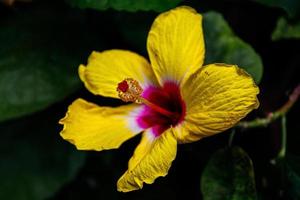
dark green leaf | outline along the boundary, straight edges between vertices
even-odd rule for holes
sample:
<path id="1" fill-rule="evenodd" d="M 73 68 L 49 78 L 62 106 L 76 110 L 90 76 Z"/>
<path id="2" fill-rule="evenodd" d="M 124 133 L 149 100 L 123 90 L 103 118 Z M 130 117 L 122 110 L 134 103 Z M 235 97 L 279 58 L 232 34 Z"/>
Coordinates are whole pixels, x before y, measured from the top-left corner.
<path id="1" fill-rule="evenodd" d="M 300 1 L 298 0 L 253 0 L 255 1 L 263 4 L 269 6 L 273 7 L 277 7 L 281 8 L 286 11 L 286 12 L 290 17 L 294 17 L 299 16 L 300 12 Z"/>
<path id="2" fill-rule="evenodd" d="M 151 10 L 161 12 L 169 9 L 174 7 L 179 4 L 180 0 L 66 0 L 67 2 L 73 6 L 80 7 L 78 8 L 84 9 L 89 8 L 99 10 L 105 10 L 109 8 L 112 8 L 116 10 L 124 10 L 133 12 L 136 11 L 140 10 L 147 11 Z"/>
<path id="3" fill-rule="evenodd" d="M 156 16 L 150 13 L 143 12 L 135 13 L 129 13 L 119 12 L 113 16 L 113 19 L 118 26 L 119 31 L 123 34 L 122 35 L 128 44 L 134 47 L 138 53 L 143 53 L 144 55 L 147 54 L 146 45 L 147 38 L 151 25 L 153 21 Z"/>
<path id="4" fill-rule="evenodd" d="M 48 112 L 43 115 L 36 115 L 21 119 L 0 124 L 1 139 L 0 142 L 0 155 L 1 159 L 0 166 L 0 199 L 19 200 L 41 200 L 51 196 L 66 183 L 73 179 L 84 162 L 84 154 L 80 153 L 73 147 L 61 139 L 59 135 L 59 128 L 57 123 L 57 119 L 52 118 Z"/>
<path id="5" fill-rule="evenodd" d="M 300 21 L 297 23 L 289 23 L 285 18 L 281 17 L 277 22 L 276 28 L 272 34 L 272 40 L 289 39 L 300 39 Z"/>
<path id="6" fill-rule="evenodd" d="M 201 188 L 203 196 L 205 200 L 252 200 L 257 199 L 256 194 L 254 175 L 253 167 L 252 162 L 248 155 L 241 148 L 237 147 L 233 147 L 219 150 L 212 156 L 204 170 L 202 175 L 201 182 Z"/>
<path id="7" fill-rule="evenodd" d="M 240 67 L 246 70 L 254 79 L 256 83 L 259 83 L 262 77 L 263 71 L 263 67 L 262 62 L 260 57 L 253 49 L 250 45 L 244 42 L 234 34 L 227 23 L 221 15 L 215 12 L 209 12 L 204 14 L 203 27 L 204 25 L 204 33 L 206 45 L 206 57 L 205 64 L 215 63 L 219 63 L 236 64 Z"/>
<path id="8" fill-rule="evenodd" d="M 89 32 L 83 14 L 72 12 L 63 8 L 48 5 L 40 6 L 36 6 L 21 10 L 16 10 L 16 13 L 0 19 L 0 42 L 1 46 L 0 51 L 0 121 L 9 119 L 31 113 L 42 109 L 62 99 L 79 88 L 80 82 L 77 73 L 77 68 L 80 63 L 86 60 L 89 53 L 97 48 L 101 44 L 99 35 Z"/>

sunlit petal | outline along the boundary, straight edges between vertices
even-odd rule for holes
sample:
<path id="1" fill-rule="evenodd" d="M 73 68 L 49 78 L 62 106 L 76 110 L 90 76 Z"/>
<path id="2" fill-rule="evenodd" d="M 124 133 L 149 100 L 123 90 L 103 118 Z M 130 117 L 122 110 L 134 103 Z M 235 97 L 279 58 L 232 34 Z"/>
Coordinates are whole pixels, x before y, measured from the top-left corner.
<path id="1" fill-rule="evenodd" d="M 130 159 L 128 169 L 119 180 L 117 185 L 119 191 L 127 192 L 143 188 L 143 183 L 151 184 L 158 177 L 167 175 L 169 169 L 173 160 L 174 160 L 176 156 L 177 146 L 177 142 L 173 134 L 172 129 L 169 129 L 159 136 L 160 137 L 155 137 L 155 134 L 152 133 L 151 129 L 148 129 L 143 135 L 140 143 L 137 147 L 132 158 Z"/>
<path id="2" fill-rule="evenodd" d="M 116 91 L 117 85 L 126 78 L 132 78 L 138 81 L 141 85 L 143 87 L 147 86 L 149 83 L 154 84 L 156 83 L 156 79 L 152 71 L 151 67 L 146 59 L 139 55 L 135 53 L 129 51 L 121 50 L 109 50 L 101 52 L 93 52 L 89 57 L 87 66 L 80 65 L 79 70 L 79 74 L 81 79 L 89 91 L 95 94 L 109 97 L 118 98 L 118 94 Z"/>
<path id="3" fill-rule="evenodd" d="M 161 85 L 167 80 L 174 80 L 182 83 L 194 72 L 202 66 L 204 59 L 204 43 L 202 27 L 202 16 L 193 9 L 186 6 L 182 6 L 161 14 L 155 19 L 148 36 L 147 47 L 153 69 Z"/>
<path id="4" fill-rule="evenodd" d="M 184 131 L 178 129 L 176 132 L 178 140 L 181 142 L 189 142 L 197 140 L 203 137 L 212 135 L 223 131 L 233 126 L 241 119 L 247 115 L 251 111 L 259 106 L 257 95 L 259 93 L 259 89 L 255 84 L 252 78 L 243 70 L 234 65 L 218 64 L 210 64 L 212 65 L 205 66 L 191 77 L 182 88 L 182 95 L 185 100 L 187 109 L 186 111 L 185 122 L 182 126 Z"/>
<path id="5" fill-rule="evenodd" d="M 86 101 L 82 99 L 78 99 L 71 104 L 65 117 L 60 120 L 60 124 L 64 125 L 64 127 L 60 134 L 63 138 L 76 146 L 79 150 L 95 150 L 99 151 L 101 150 L 118 148 L 125 141 L 133 137 L 142 130 L 135 122 L 135 114 L 138 109 L 138 105 L 128 105 L 115 108 L 107 107 L 101 107 L 95 104 Z"/>

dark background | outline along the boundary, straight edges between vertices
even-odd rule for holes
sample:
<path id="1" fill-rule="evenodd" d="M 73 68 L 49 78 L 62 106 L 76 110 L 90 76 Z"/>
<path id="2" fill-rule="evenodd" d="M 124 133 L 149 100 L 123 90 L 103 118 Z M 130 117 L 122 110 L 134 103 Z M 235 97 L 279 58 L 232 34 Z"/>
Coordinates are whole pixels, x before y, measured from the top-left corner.
<path id="1" fill-rule="evenodd" d="M 221 148 L 227 147 L 230 130 L 194 143 L 179 146 L 176 159 L 173 163 L 168 175 L 164 178 L 158 178 L 153 185 L 145 185 L 142 190 L 124 194 L 116 191 L 116 183 L 118 179 L 127 168 L 127 163 L 140 139 L 139 136 L 123 144 L 120 149 L 101 152 L 86 152 L 85 162 L 74 177 L 48 198 L 52 200 L 61 199 L 65 200 L 94 199 L 185 199 L 198 200 L 202 199 L 200 181 L 203 170 L 212 154 Z M 259 99 L 261 104 L 260 108 L 249 115 L 246 120 L 267 116 L 266 114 L 277 109 L 286 102 L 291 91 L 299 84 L 300 48 L 300 40 L 294 39 L 284 39 L 277 41 L 271 41 L 271 35 L 280 16 L 288 16 L 283 10 L 277 7 L 271 7 L 252 1 L 203 1 L 199 2 L 195 0 L 182 3 L 194 7 L 199 12 L 214 10 L 222 14 L 236 35 L 252 46 L 261 57 L 264 67 L 263 79 L 259 85 L 260 89 Z M 291 186 L 285 179 L 281 166 L 271 164 L 270 160 L 276 157 L 281 145 L 280 136 L 280 122 L 276 121 L 267 127 L 248 130 L 238 130 L 232 144 L 242 147 L 248 154 L 252 160 L 254 167 L 256 186 L 259 199 L 298 199 L 297 195 L 293 197 L 288 191 Z M 2 122 L 0 131 L 10 129 L 15 123 L 24 124 L 17 132 L 30 141 L 30 132 L 36 128 L 36 123 L 27 123 L 28 120 L 45 118 L 46 122 L 53 125 L 51 140 L 58 141 L 69 151 L 76 151 L 74 147 L 60 138 L 59 133 L 62 127 L 57 124 L 58 120 L 63 117 L 68 106 L 74 100 L 79 97 L 103 105 L 117 106 L 123 104 L 119 101 L 106 98 L 93 96 L 81 85 L 65 99 L 50 106 L 43 110 L 30 115 Z M 74 12 L 88 16 L 89 22 L 86 27 L 105 39 L 105 44 L 101 44 L 101 49 L 119 48 L 132 50 L 147 56 L 145 49 L 143 50 L 127 41 L 115 27 L 116 19 L 112 16 L 125 15 L 135 18 L 147 19 L 146 23 L 150 25 L 158 13 L 152 11 L 131 13 L 110 9 L 101 12 L 93 10 L 83 10 L 72 8 Z M 300 141 L 299 108 L 299 101 L 287 115 L 287 131 L 288 135 L 287 150 L 291 155 L 300 155 L 299 145 Z M 19 10 L 25 10 L 43 3 L 38 1 L 37 3 L 16 3 L 14 7 L 8 7 L 0 4 L 0 19 L 9 18 Z M 87 51 L 80 55 L 84 63 L 90 51 Z M 72 9 L 67 5 L 60 2 L 61 7 L 67 10 Z M 33 138 L 38 145 L 42 139 Z M 95 44 L 95 50 L 100 49 Z M 129 28 L 135 24 L 128 24 Z M 49 169 L 51 165 L 48 159 Z M 0 182 L 5 180 L 0 178 Z M 16 199 L 24 199 L 20 197 Z"/>

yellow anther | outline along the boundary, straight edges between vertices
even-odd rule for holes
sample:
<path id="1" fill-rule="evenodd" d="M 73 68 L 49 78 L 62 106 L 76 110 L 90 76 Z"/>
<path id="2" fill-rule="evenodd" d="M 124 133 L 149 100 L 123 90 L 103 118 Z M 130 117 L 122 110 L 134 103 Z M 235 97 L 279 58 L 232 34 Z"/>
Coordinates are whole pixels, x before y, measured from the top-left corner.
<path id="1" fill-rule="evenodd" d="M 134 102 L 139 103 L 141 95 L 143 91 L 143 90 L 139 83 L 135 80 L 131 78 L 127 78 L 120 82 L 117 87 L 118 95 L 122 101 L 123 100 L 125 102 Z"/>

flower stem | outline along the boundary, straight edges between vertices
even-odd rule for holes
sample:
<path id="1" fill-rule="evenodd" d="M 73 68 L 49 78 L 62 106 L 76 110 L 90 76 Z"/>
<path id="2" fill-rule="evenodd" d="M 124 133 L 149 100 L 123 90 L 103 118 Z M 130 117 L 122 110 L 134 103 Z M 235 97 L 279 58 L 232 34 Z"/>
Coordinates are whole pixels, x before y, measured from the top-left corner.
<path id="1" fill-rule="evenodd" d="M 291 95 L 290 94 L 289 99 L 282 107 L 275 111 L 270 113 L 264 118 L 258 118 L 251 121 L 245 121 L 239 122 L 236 126 L 236 127 L 245 129 L 252 128 L 261 127 L 265 127 L 277 119 L 286 115 L 287 113 L 295 103 L 298 99 L 300 95 L 300 85 L 298 85 L 293 91 Z"/>
<path id="2" fill-rule="evenodd" d="M 277 159 L 283 159 L 285 156 L 286 152 L 287 136 L 286 120 L 286 116 L 284 114 L 281 119 L 281 147 L 277 157 Z"/>
<path id="3" fill-rule="evenodd" d="M 228 146 L 231 147 L 233 143 L 234 135 L 235 137 L 236 130 L 233 128 L 229 136 Z"/>

